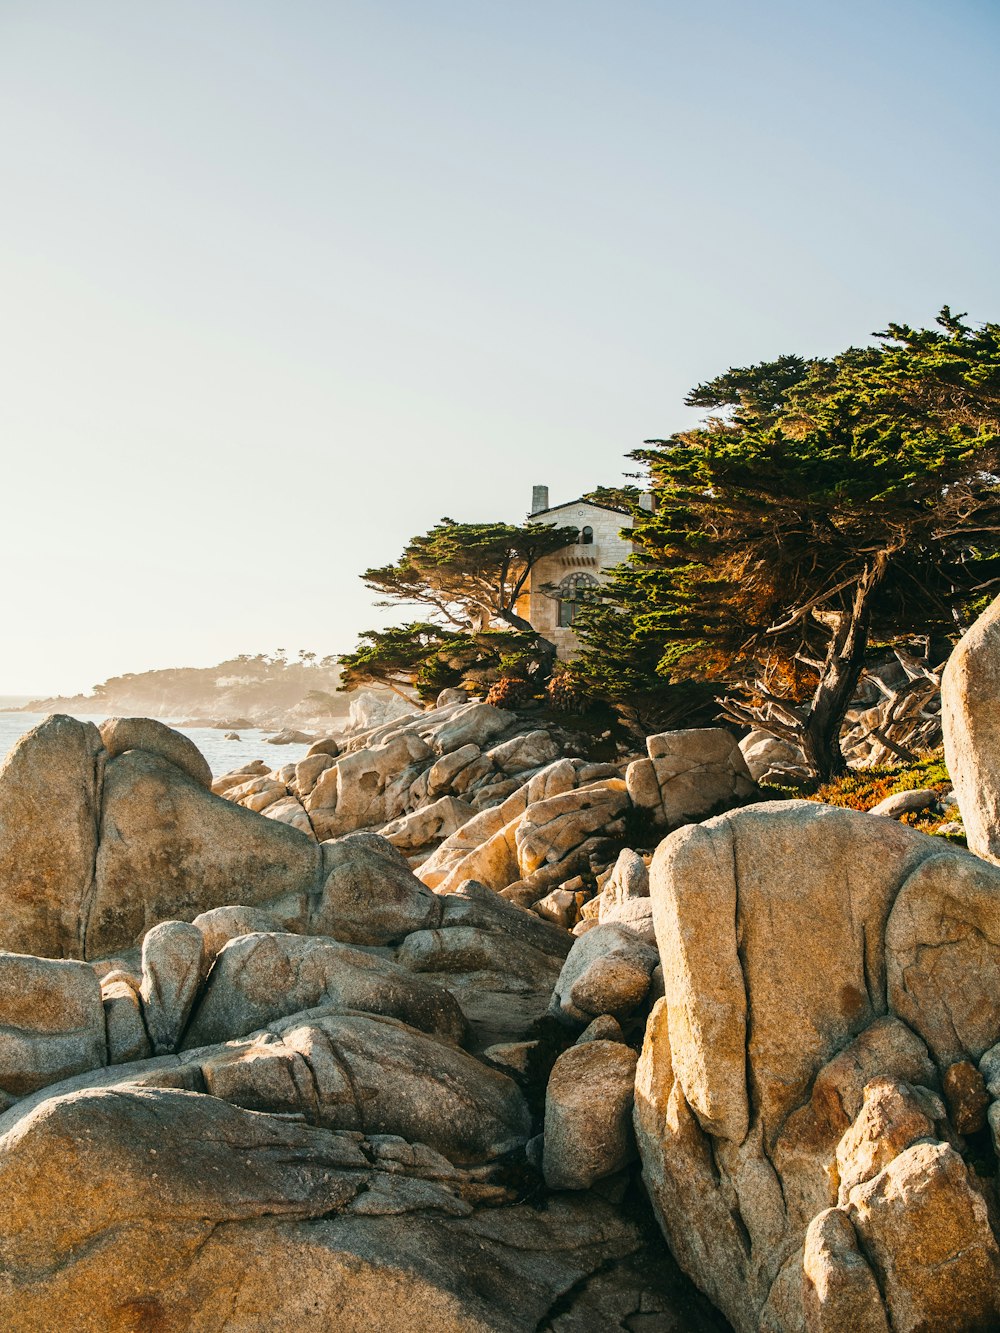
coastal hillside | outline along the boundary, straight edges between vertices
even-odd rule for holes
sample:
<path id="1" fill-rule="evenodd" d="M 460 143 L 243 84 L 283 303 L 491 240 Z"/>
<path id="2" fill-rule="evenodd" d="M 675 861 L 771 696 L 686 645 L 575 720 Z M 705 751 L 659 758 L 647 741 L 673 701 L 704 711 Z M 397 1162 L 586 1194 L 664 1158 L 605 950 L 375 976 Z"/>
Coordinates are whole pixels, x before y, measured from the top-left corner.
<path id="1" fill-rule="evenodd" d="M 47 713 L 140 715 L 201 725 L 260 726 L 282 726 L 293 722 L 321 724 L 348 715 L 349 697 L 336 694 L 341 679 L 336 657 L 320 657 L 305 650 L 292 660 L 280 649 L 272 654 L 240 655 L 209 667 L 166 668 L 112 677 L 86 693 L 33 700 L 24 706 L 23 712 Z"/>

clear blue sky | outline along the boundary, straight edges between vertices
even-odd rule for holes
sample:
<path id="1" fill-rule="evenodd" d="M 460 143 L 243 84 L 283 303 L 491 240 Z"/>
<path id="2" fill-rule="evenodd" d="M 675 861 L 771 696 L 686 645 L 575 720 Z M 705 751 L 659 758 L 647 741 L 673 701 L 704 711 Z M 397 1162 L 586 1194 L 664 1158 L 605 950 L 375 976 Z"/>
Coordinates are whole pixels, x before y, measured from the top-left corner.
<path id="1" fill-rule="evenodd" d="M 688 387 L 727 368 L 786 352 L 831 353 L 895 319 L 928 323 L 944 301 L 981 319 L 999 319 L 1000 7 L 992 0 L 810 3 L 415 0 L 0 0 L 0 293 L 3 582 L 0 693 L 79 689 L 120 671 L 211 662 L 241 651 L 350 648 L 358 630 L 383 620 L 357 576 L 439 518 L 523 517 L 533 482 L 547 482 L 554 502 L 620 478 L 627 450 L 690 419 L 682 401 Z"/>

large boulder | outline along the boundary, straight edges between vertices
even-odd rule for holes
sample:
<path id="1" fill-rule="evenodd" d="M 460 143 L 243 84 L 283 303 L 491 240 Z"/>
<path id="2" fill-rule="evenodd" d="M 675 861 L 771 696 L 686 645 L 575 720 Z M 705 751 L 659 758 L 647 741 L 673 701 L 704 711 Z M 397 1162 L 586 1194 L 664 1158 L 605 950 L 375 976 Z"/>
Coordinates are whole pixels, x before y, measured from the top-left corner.
<path id="1" fill-rule="evenodd" d="M 641 855 L 629 848 L 624 848 L 619 854 L 611 873 L 602 890 L 601 897 L 601 907 L 602 911 L 625 901 L 649 898 L 649 878 L 647 866 Z"/>
<path id="2" fill-rule="evenodd" d="M 939 843 L 932 849 L 940 853 L 926 858 L 906 880 L 895 900 L 885 934 L 889 1005 L 925 1042 L 942 1067 L 967 1058 L 977 1060 L 1000 1038 L 1000 869 L 973 857 L 942 849 Z"/>
<path id="3" fill-rule="evenodd" d="M 144 1018 L 138 989 L 129 978 L 119 973 L 112 973 L 111 978 L 102 981 L 101 986 L 107 1042 L 108 1063 L 112 1065 L 144 1060 L 152 1054 L 152 1046 Z"/>
<path id="4" fill-rule="evenodd" d="M 560 756 L 559 746 L 546 730 L 536 730 L 513 738 L 494 746 L 487 752 L 487 756 L 498 770 L 508 775 L 516 775 L 531 769 L 539 769 L 557 760 Z"/>
<path id="5" fill-rule="evenodd" d="M 998 902 L 1000 874 L 961 851 L 896 823 L 807 801 L 755 805 L 676 831 L 659 846 L 651 868 L 651 893 L 666 995 L 651 1014 L 636 1084 L 636 1122 L 645 1178 L 660 1221 L 680 1262 L 739 1330 L 802 1328 L 802 1248 L 811 1219 L 837 1203 L 837 1146 L 864 1102 L 864 1087 L 878 1076 L 937 1087 L 937 1065 L 979 1056 L 1000 1037 L 991 943 L 975 934 L 987 917 L 988 878 Z"/>
<path id="6" fill-rule="evenodd" d="M 777 783 L 791 776 L 807 777 L 810 773 L 802 750 L 792 743 L 760 730 L 753 730 L 739 742 L 739 746 L 751 778 L 758 783 Z"/>
<path id="7" fill-rule="evenodd" d="M 583 856 L 595 836 L 611 836 L 622 831 L 629 802 L 622 779 L 608 776 L 577 786 L 577 782 L 598 766 L 584 766 L 569 760 L 549 765 L 510 793 L 499 805 L 482 811 L 446 840 L 419 869 L 420 879 L 446 895 L 470 878 L 499 891 L 530 877 L 541 884 L 535 897 L 541 897 L 546 888 L 572 876 L 574 859 Z"/>
<path id="8" fill-rule="evenodd" d="M 0 1101 L 16 1099 L 47 1085 L 105 1064 L 108 1057 L 103 1003 L 100 983 L 94 970 L 87 964 L 0 952 Z"/>
<path id="9" fill-rule="evenodd" d="M 0 1141 L 0 1179 L 6 1204 L 0 1227 L 0 1323 L 8 1333 L 95 1329 L 116 1333 L 156 1328 L 164 1333 L 216 1333 L 225 1328 L 289 1333 L 335 1326 L 342 1333 L 389 1333 L 396 1329 L 433 1329 L 438 1333 L 514 1333 L 533 1327 L 623 1327 L 628 1313 L 640 1308 L 674 1328 L 674 1308 L 692 1333 L 716 1329 L 716 1321 L 644 1244 L 641 1227 L 626 1211 L 592 1197 L 553 1199 L 544 1211 L 529 1205 L 472 1209 L 470 1202 L 491 1192 L 418 1143 L 332 1132 L 288 1119 L 244 1111 L 217 1099 L 179 1091 L 119 1088 L 60 1097 L 37 1108 Z M 71 1179 L 73 1207 L 66 1207 L 67 1181 Z"/>
<path id="10" fill-rule="evenodd" d="M 808 1333 L 889 1333 L 889 1323 L 876 1277 L 860 1249 L 857 1234 L 847 1214 L 839 1208 L 829 1208 L 816 1215 L 807 1231 L 803 1256 L 803 1307 Z"/>
<path id="11" fill-rule="evenodd" d="M 249 1108 L 279 1110 L 333 1128 L 392 1135 L 428 1144 L 456 1163 L 476 1166 L 520 1149 L 530 1134 L 530 1115 L 519 1089 L 509 1078 L 486 1066 L 455 1045 L 387 1016 L 333 1010 L 291 1015 L 245 1041 L 190 1052 L 211 1094 Z"/>
<path id="12" fill-rule="evenodd" d="M 846 1211 L 860 1241 L 860 1247 L 874 1268 L 894 1332 L 913 1333 L 944 1328 L 989 1329 L 1000 1327 L 1000 1251 L 989 1224 L 987 1204 L 970 1178 L 966 1165 L 950 1145 L 940 1142 L 919 1142 L 897 1156 L 880 1173 L 852 1190 Z"/>
<path id="13" fill-rule="evenodd" d="M 442 899 L 441 928 L 417 931 L 407 936 L 397 952 L 397 962 L 417 972 L 430 974 L 455 996 L 470 1024 L 470 1049 L 481 1050 L 496 1043 L 522 1040 L 544 1014 L 572 940 L 565 931 L 513 905 L 471 880 Z"/>
<path id="14" fill-rule="evenodd" d="M 425 733 L 426 739 L 436 754 L 441 755 L 474 743 L 481 750 L 509 729 L 517 719 L 515 714 L 482 702 L 470 702 L 455 710 L 450 710 L 442 720 L 431 725 Z"/>
<path id="15" fill-rule="evenodd" d="M 268 906 L 298 900 L 303 911 L 306 895 L 317 893 L 321 883 L 322 853 L 318 845 L 293 828 L 255 814 L 209 792 L 167 760 L 140 750 L 130 750 L 108 763 L 105 774 L 100 846 L 97 850 L 95 884 L 83 931 L 83 957 L 96 958 L 135 944 L 151 926 L 168 919 L 188 920 L 211 908 L 239 903 L 251 906 Z"/>
<path id="16" fill-rule="evenodd" d="M 311 839 L 315 840 L 315 835 L 310 818 L 300 801 L 294 796 L 287 795 L 269 803 L 262 812 L 266 818 L 278 821 L 296 829 Z"/>
<path id="17" fill-rule="evenodd" d="M 603 767 L 568 758 L 555 761 L 533 775 L 498 804 L 482 810 L 449 836 L 419 868 L 418 875 L 428 886 L 449 893 L 466 879 L 474 879 L 498 890 L 515 881 L 520 874 L 513 834 L 517 822 L 529 806 L 570 791 L 594 778 L 614 775 L 602 771 Z M 464 767 L 455 783 L 456 789 L 464 776 L 480 761 L 476 759 Z M 496 838 L 491 848 L 486 845 Z M 490 761 L 484 761 L 491 771 Z"/>
<path id="18" fill-rule="evenodd" d="M 293 930 L 293 924 L 266 910 L 234 904 L 212 909 L 195 917 L 193 923 L 202 933 L 206 966 L 210 967 L 215 958 L 228 941 L 244 934 L 274 932 L 283 933 Z"/>
<path id="19" fill-rule="evenodd" d="M 381 830 L 382 836 L 403 852 L 411 852 L 442 840 L 456 832 L 473 816 L 474 812 L 469 804 L 452 796 L 444 796 L 415 810 L 388 824 Z"/>
<path id="20" fill-rule="evenodd" d="M 554 1064 L 546 1090 L 543 1155 L 543 1171 L 547 1185 L 554 1189 L 588 1189 L 598 1180 L 625 1167 L 635 1152 L 632 1122 L 633 1093 L 637 1054 L 619 1041 L 591 1039 L 562 1053 Z"/>
<path id="21" fill-rule="evenodd" d="M 735 737 L 723 728 L 701 728 L 668 732 L 647 737 L 648 759 L 638 759 L 628 766 L 625 779 L 629 796 L 638 808 L 648 810 L 655 823 L 672 828 L 742 803 L 755 793 L 756 787 Z"/>
<path id="22" fill-rule="evenodd" d="M 140 994 L 143 1020 L 155 1053 L 159 1054 L 174 1050 L 189 1019 L 201 982 L 206 960 L 203 933 L 194 923 L 178 921 L 161 922 L 147 933 L 143 942 L 141 959 L 142 973 Z"/>
<path id="23" fill-rule="evenodd" d="M 428 795 L 432 797 L 448 790 L 460 773 L 480 757 L 481 751 L 477 745 L 470 743 L 443 755 L 428 769 Z"/>
<path id="24" fill-rule="evenodd" d="M 84 935 L 94 889 L 94 867 L 97 850 L 102 776 L 106 756 L 97 727 L 62 715 L 53 715 L 20 738 L 0 768 L 0 947 L 11 951 L 53 957 L 84 957 Z"/>
<path id="25" fill-rule="evenodd" d="M 432 758 L 432 750 L 415 732 L 406 731 L 375 746 L 341 756 L 320 775 L 304 802 L 318 836 L 325 839 L 380 825 L 402 813 L 400 808 L 393 809 L 389 794 L 392 784 L 403 774 L 408 774 L 407 787 L 422 765 Z"/>
<path id="26" fill-rule="evenodd" d="M 953 783 L 970 849 L 984 858 L 1000 864 L 1000 597 L 996 598 L 962 638 L 950 656 L 942 678 L 942 721 L 946 764 Z"/>
<path id="27" fill-rule="evenodd" d="M 552 998 L 552 1011 L 563 1020 L 586 1025 L 597 1015 L 610 1014 L 617 1017 L 629 1015 L 644 1001 L 650 989 L 651 977 L 658 960 L 656 949 L 627 927 L 614 923 L 598 925 L 575 940 L 560 973 Z"/>
<path id="28" fill-rule="evenodd" d="M 464 1036 L 465 1024 L 458 1005 L 446 990 L 424 981 L 390 961 L 330 939 L 283 933 L 254 933 L 228 941 L 217 957 L 203 993 L 184 1035 L 185 1050 L 226 1041 L 253 1032 L 284 1016 L 322 1006 L 337 1006 L 398 1017 L 410 1025 L 457 1042 Z"/>
<path id="29" fill-rule="evenodd" d="M 517 827 L 514 837 L 518 865 L 522 876 L 527 876 L 541 867 L 558 863 L 593 834 L 611 835 L 622 828 L 621 820 L 629 804 L 624 781 L 618 778 L 609 778 L 528 805 Z"/>
<path id="30" fill-rule="evenodd" d="M 210 766 L 193 741 L 156 719 L 140 717 L 119 718 L 108 718 L 100 724 L 99 729 L 108 757 L 112 759 L 131 749 L 138 749 L 158 755 L 172 763 L 206 790 L 211 790 L 213 782 Z"/>
<path id="31" fill-rule="evenodd" d="M 249 1110 L 271 1112 L 327 1128 L 367 1134 L 393 1134 L 430 1145 L 454 1162 L 478 1166 L 517 1150 L 530 1133 L 530 1116 L 516 1084 L 453 1044 L 388 1017 L 343 1010 L 334 1005 L 286 1017 L 245 1038 L 84 1073 L 28 1095 L 0 1115 L 0 1134 L 19 1132 L 36 1110 L 54 1099 L 101 1089 L 164 1088 L 209 1094 Z"/>
<path id="32" fill-rule="evenodd" d="M 345 942 L 375 945 L 396 944 L 411 932 L 437 925 L 442 911 L 441 900 L 415 877 L 401 853 L 386 839 L 377 834 L 359 832 L 322 844 L 323 883 L 318 903 L 311 912 L 310 927 L 314 933 L 332 936 Z"/>

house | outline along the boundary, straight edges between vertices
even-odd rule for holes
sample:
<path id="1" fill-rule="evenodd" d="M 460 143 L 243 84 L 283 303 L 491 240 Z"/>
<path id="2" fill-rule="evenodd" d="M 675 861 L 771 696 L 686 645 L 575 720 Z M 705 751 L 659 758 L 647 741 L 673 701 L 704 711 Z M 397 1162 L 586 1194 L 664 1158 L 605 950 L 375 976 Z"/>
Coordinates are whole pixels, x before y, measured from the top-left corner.
<path id="1" fill-rule="evenodd" d="M 533 486 L 529 521 L 578 528 L 578 542 L 540 559 L 531 572 L 528 590 L 519 608 L 537 631 L 556 645 L 559 658 L 571 658 L 579 650 L 579 640 L 573 626 L 579 604 L 587 599 L 589 591 L 605 581 L 609 570 L 624 561 L 632 551 L 632 544 L 619 534 L 632 526 L 632 517 L 620 510 L 582 498 L 553 506 L 549 505 L 548 486 Z"/>

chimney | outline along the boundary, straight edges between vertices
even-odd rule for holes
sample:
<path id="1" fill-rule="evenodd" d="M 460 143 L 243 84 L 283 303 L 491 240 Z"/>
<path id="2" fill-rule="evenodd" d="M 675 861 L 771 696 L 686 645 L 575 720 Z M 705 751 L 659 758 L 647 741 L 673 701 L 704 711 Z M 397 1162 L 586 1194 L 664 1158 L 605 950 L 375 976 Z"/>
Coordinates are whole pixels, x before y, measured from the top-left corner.
<path id="1" fill-rule="evenodd" d="M 651 513 L 656 511 L 654 492 L 650 491 L 642 494 L 639 499 L 638 504 L 641 509 Z"/>
<path id="2" fill-rule="evenodd" d="M 534 485 L 532 488 L 532 497 L 530 514 L 534 515 L 549 508 L 549 488 L 544 485 Z"/>

